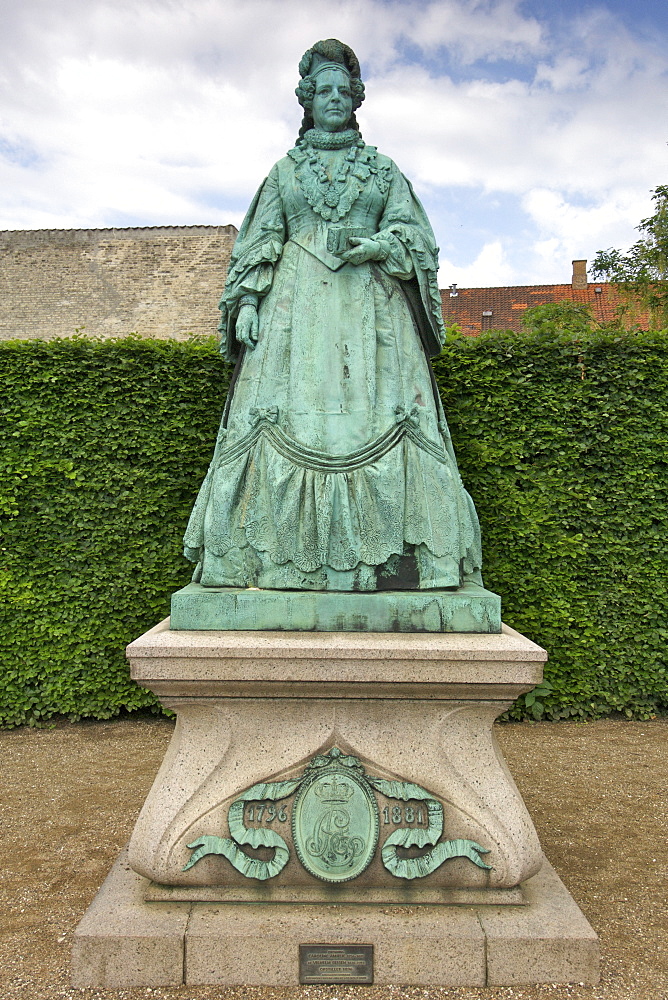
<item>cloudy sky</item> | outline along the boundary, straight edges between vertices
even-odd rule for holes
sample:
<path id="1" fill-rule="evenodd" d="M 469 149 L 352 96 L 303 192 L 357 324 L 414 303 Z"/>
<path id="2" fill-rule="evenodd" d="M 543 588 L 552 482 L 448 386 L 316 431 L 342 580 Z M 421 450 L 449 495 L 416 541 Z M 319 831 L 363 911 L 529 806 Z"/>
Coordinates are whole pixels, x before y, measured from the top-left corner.
<path id="1" fill-rule="evenodd" d="M 239 223 L 252 194 L 275 160 L 292 145 L 302 116 L 294 95 L 299 57 L 318 38 L 337 36 L 354 47 L 361 60 L 368 98 L 358 115 L 365 139 L 393 158 L 414 183 L 431 217 L 441 250 L 440 285 L 457 281 L 460 287 L 569 282 L 572 258 L 593 258 L 596 250 L 633 243 L 637 222 L 652 212 L 650 189 L 668 181 L 668 4 L 661 0 L 223 0 L 0 0 L 0 229 L 75 228 Z"/>

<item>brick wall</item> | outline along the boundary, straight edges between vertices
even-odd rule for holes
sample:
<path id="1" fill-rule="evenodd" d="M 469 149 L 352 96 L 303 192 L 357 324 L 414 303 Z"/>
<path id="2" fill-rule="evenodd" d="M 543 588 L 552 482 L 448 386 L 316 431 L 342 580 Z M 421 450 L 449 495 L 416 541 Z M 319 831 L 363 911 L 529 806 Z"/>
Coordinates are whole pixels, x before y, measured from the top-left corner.
<path id="1" fill-rule="evenodd" d="M 79 329 L 88 336 L 123 336 L 134 331 L 144 336 L 184 338 L 191 334 L 215 334 L 219 315 L 217 307 L 237 231 L 234 225 L 113 229 L 9 231 L 0 232 L 0 339 L 70 337 Z"/>

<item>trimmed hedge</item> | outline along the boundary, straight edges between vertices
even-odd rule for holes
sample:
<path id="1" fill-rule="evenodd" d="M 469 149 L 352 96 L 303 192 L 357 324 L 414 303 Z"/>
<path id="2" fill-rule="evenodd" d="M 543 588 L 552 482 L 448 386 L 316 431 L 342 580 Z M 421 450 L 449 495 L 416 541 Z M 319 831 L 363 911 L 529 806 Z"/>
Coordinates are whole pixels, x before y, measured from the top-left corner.
<path id="1" fill-rule="evenodd" d="M 104 343 L 81 339 L 42 342 L 14 341 L 0 345 L 0 378 L 5 388 L 0 407 L 5 428 L 0 463 L 0 509 L 2 513 L 0 638 L 4 676 L 0 705 L 0 720 L 10 724 L 39 722 L 56 714 L 108 718 L 121 710 L 155 706 L 155 698 L 129 680 L 124 644 L 167 616 L 170 592 L 187 582 L 190 566 L 181 555 L 181 538 L 216 435 L 229 375 L 212 344 L 185 344 L 138 339 Z"/>
<path id="2" fill-rule="evenodd" d="M 463 477 L 475 500 L 482 526 L 485 585 L 502 595 L 503 620 L 547 648 L 550 658 L 545 674 L 555 690 L 544 700 L 546 718 L 595 717 L 622 711 L 629 717 L 646 718 L 668 708 L 667 640 L 668 626 L 668 333 L 591 333 L 570 337 L 499 333 L 450 343 L 435 366 Z M 528 695 L 511 714 L 521 718 Z M 533 704 L 531 715 L 542 716 L 542 704 Z"/>
<path id="3" fill-rule="evenodd" d="M 503 595 L 504 620 L 548 649 L 550 691 L 520 700 L 510 713 L 515 717 L 594 717 L 618 711 L 642 719 L 668 708 L 665 643 L 668 636 L 668 335 L 654 334 L 551 336 L 494 332 L 476 339 L 453 338 L 434 365 L 464 479 L 476 503 L 483 529 L 485 585 Z M 5 389 L 0 403 L 5 429 L 0 452 L 0 513 L 2 528 L 0 571 L 0 643 L 3 650 L 0 720 L 4 725 L 39 724 L 53 716 L 108 718 L 123 709 L 158 708 L 152 695 L 131 683 L 123 654 L 125 644 L 169 613 L 169 594 L 189 580 L 191 566 L 181 557 L 181 536 L 210 457 L 230 375 L 212 341 L 181 344 L 134 338 L 103 342 L 80 338 L 47 342 L 19 341 L 0 343 L 0 375 Z"/>

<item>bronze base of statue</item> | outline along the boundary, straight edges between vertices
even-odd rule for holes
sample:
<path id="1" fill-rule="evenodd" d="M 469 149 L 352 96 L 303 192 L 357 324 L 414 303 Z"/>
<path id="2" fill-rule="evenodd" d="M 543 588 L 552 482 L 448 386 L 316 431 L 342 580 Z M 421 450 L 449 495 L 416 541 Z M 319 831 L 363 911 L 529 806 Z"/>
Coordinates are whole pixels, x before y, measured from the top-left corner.
<path id="1" fill-rule="evenodd" d="M 254 588 L 207 587 L 192 583 L 173 594 L 171 601 L 171 628 L 177 630 L 200 630 L 358 632 L 428 632 L 499 633 L 501 629 L 501 601 L 499 596 L 475 584 L 466 584 L 457 589 L 407 590 L 364 592 L 271 590 Z"/>

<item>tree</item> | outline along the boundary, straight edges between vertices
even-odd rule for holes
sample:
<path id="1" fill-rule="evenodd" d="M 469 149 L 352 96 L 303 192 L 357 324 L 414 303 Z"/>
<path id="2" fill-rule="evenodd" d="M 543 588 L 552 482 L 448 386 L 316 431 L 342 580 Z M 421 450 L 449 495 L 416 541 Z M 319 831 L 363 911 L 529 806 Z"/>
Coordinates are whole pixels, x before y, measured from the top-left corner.
<path id="1" fill-rule="evenodd" d="M 579 335 L 587 333 L 600 325 L 593 317 L 590 307 L 569 301 L 558 301 L 527 308 L 522 317 L 522 327 L 525 332 L 536 334 L 548 338 L 564 334 Z"/>
<path id="2" fill-rule="evenodd" d="M 596 277 L 619 285 L 621 290 L 626 293 L 631 301 L 639 302 L 649 310 L 651 327 L 655 329 L 668 327 L 668 185 L 660 185 L 652 192 L 656 210 L 654 215 L 641 221 L 637 228 L 644 236 L 625 253 L 611 248 L 597 253 L 592 266 L 592 272 Z"/>

